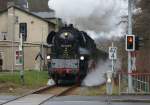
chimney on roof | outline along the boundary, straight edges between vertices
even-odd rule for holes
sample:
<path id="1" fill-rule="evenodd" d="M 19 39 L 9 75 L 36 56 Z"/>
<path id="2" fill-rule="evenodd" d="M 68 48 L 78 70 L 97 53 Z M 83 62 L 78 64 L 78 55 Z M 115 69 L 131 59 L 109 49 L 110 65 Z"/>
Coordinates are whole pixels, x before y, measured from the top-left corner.
<path id="1" fill-rule="evenodd" d="M 20 0 L 19 2 L 19 6 L 24 9 L 28 11 L 29 10 L 28 1 L 26 0 Z"/>

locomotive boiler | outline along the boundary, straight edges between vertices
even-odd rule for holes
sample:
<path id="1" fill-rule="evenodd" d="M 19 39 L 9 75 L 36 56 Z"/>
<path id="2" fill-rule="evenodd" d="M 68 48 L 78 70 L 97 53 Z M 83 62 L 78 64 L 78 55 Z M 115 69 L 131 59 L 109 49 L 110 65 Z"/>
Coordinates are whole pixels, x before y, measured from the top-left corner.
<path id="1" fill-rule="evenodd" d="M 87 75 L 88 69 L 88 63 L 91 58 L 92 60 L 92 55 L 93 55 L 96 48 L 96 43 L 95 45 L 94 40 L 89 37 L 86 32 L 82 31 L 79 30 L 73 27 L 73 25 L 67 25 L 63 27 L 57 32 L 52 31 L 48 36 L 47 38 L 47 42 L 51 48 L 50 61 L 48 65 L 49 65 L 48 72 L 49 70 L 49 74 L 54 80 L 57 84 L 70 83 L 74 83 L 81 82 L 86 75 Z"/>

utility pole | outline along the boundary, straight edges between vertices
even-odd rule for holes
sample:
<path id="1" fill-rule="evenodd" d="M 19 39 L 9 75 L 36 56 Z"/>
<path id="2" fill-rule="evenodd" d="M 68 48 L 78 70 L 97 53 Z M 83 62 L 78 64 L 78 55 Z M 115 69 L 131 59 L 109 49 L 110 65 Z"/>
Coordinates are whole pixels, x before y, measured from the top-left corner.
<path id="1" fill-rule="evenodd" d="M 131 51 L 128 51 L 128 93 L 132 93 L 133 92 L 132 81 L 132 75 L 131 72 L 132 74 L 132 70 L 131 57 Z M 132 35 L 132 12 L 133 4 L 133 0 L 128 0 L 128 35 Z"/>

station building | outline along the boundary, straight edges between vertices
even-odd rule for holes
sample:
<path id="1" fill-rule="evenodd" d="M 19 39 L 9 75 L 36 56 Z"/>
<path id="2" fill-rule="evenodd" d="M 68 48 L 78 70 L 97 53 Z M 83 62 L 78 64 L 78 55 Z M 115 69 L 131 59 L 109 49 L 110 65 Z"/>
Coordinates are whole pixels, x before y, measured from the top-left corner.
<path id="1" fill-rule="evenodd" d="M 48 53 L 48 48 L 47 50 L 48 45 L 46 44 L 46 40 L 47 36 L 51 31 L 56 29 L 56 24 L 47 19 L 41 17 L 37 15 L 28 9 L 28 5 L 23 5 L 24 7 L 19 6 L 14 3 L 16 2 L 7 2 L 7 7 L 3 5 L 1 5 L 0 6 L 0 71 L 11 70 L 19 70 L 23 67 L 26 70 L 33 70 L 37 69 L 38 70 L 42 70 L 47 68 L 47 62 L 46 57 Z M 23 33 L 23 53 L 19 53 L 20 35 L 20 33 Z M 0 0 L 0 4 L 6 4 L 6 3 L 1 1 L 6 1 L 4 0 Z M 21 59 L 23 56 L 24 60 Z M 3 9 L 1 8 L 4 7 Z"/>

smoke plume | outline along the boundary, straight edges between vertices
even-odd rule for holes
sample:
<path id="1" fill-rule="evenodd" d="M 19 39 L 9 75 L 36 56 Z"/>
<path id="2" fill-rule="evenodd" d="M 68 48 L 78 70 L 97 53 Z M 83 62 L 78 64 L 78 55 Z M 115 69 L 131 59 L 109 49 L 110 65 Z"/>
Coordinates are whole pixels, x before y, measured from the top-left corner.
<path id="1" fill-rule="evenodd" d="M 127 11 L 128 4 L 128 0 L 50 0 L 49 3 L 50 8 L 54 9 L 56 12 L 56 16 L 61 18 L 66 21 L 66 22 L 75 24 L 78 28 L 85 30 L 89 33 L 91 37 L 96 38 L 100 37 L 101 36 L 109 37 L 114 36 L 122 36 L 125 32 L 126 24 L 124 24 L 123 19 L 124 16 L 127 16 L 128 12 Z"/>

